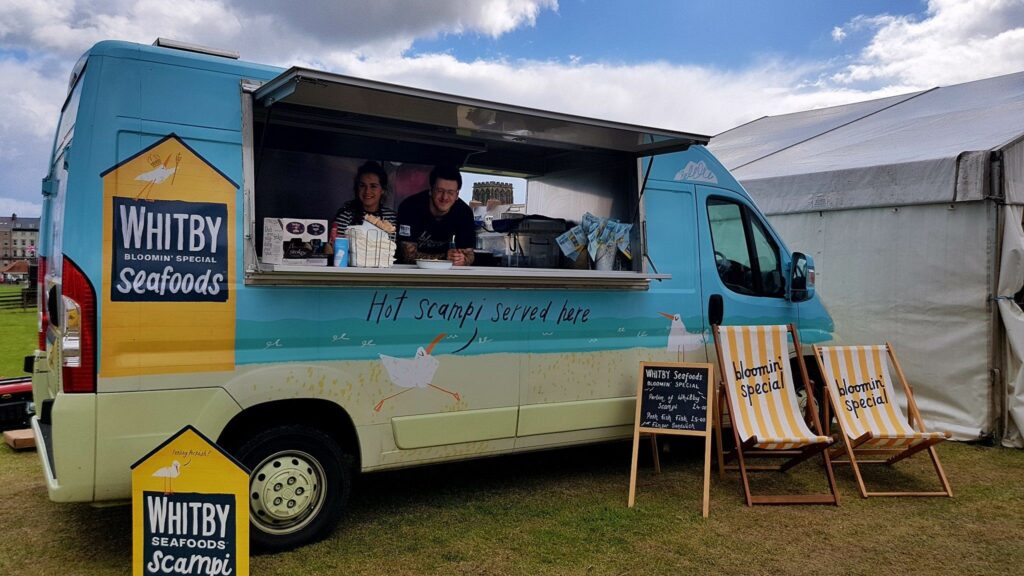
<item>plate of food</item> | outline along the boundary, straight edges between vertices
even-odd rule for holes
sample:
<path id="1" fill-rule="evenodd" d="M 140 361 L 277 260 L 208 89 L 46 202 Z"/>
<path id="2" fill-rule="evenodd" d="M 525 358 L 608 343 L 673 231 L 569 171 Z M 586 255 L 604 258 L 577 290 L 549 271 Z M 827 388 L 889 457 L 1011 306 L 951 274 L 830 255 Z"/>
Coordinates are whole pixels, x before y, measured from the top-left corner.
<path id="1" fill-rule="evenodd" d="M 436 259 L 417 259 L 416 263 L 419 268 L 428 269 L 448 269 L 452 268 L 452 262 L 448 260 Z"/>

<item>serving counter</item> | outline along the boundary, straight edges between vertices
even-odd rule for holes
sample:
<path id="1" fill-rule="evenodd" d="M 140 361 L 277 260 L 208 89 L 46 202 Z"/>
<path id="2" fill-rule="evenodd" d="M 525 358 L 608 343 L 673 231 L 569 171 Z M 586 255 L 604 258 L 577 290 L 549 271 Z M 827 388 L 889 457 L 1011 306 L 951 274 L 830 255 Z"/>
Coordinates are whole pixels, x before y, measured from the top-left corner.
<path id="1" fill-rule="evenodd" d="M 245 270 L 246 285 L 260 285 L 281 286 L 288 285 L 445 287 L 454 288 L 470 286 L 484 288 L 557 288 L 581 290 L 647 290 L 652 280 L 661 281 L 672 277 L 668 274 L 651 274 L 628 271 L 606 271 L 538 268 L 458 267 L 443 270 L 418 268 L 414 265 L 395 265 L 390 268 L 345 268 L 268 264 L 262 263 L 255 269 Z"/>

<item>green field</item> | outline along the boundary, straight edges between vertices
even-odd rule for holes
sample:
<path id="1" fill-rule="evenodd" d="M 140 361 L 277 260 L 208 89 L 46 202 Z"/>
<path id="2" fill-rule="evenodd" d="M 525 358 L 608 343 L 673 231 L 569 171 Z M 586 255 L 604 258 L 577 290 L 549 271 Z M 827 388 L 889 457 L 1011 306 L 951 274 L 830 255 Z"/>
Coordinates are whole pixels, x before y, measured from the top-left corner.
<path id="1" fill-rule="evenodd" d="M 23 358 L 27 355 L 31 355 L 36 347 L 37 333 L 37 310 L 33 307 L 28 309 L 0 310 L 0 378 L 23 376 L 27 375 L 23 370 Z M 21 287 L 13 285 L 0 285 L 0 294 L 15 293 L 20 292 Z"/>
<path id="2" fill-rule="evenodd" d="M 842 506 L 745 507 L 735 471 L 720 481 L 713 475 L 710 518 L 700 519 L 702 442 L 680 441 L 662 458 L 663 474 L 654 475 L 646 453 L 641 463 L 635 509 L 625 507 L 629 477 L 630 444 L 616 443 L 366 475 L 355 486 L 351 508 L 343 524 L 326 540 L 291 552 L 253 557 L 252 575 L 379 575 L 452 574 L 461 575 L 850 574 L 1013 574 L 1024 564 L 1024 481 L 1024 451 L 954 443 L 938 447 L 956 498 L 860 499 L 850 470 L 837 467 Z M 0 501 L 0 532 L 4 539 L 0 574 L 128 575 L 132 563 L 131 512 L 128 506 L 97 508 L 84 504 L 58 504 L 48 501 L 37 454 L 13 452 L 0 445 L 0 482 L 6 493 Z M 915 457 L 893 469 L 867 475 L 877 481 L 888 477 L 889 485 L 935 489 L 928 458 Z M 803 464 L 786 476 L 769 472 L 757 482 L 763 488 L 784 478 L 799 486 L 822 487 L 824 477 L 818 464 Z"/>
<path id="3" fill-rule="evenodd" d="M 1024 564 L 1024 481 L 1024 451 L 955 443 L 938 447 L 956 498 L 860 499 L 850 470 L 837 466 L 841 507 L 744 507 L 737 473 L 712 479 L 710 519 L 700 519 L 703 441 L 678 440 L 662 458 L 664 473 L 654 475 L 646 452 L 641 462 L 636 509 L 626 509 L 631 445 L 623 442 L 367 475 L 358 479 L 344 524 L 323 541 L 291 552 L 253 557 L 253 575 L 418 574 L 629 575 L 703 573 L 766 574 L 1013 574 Z M 15 452 L 0 444 L 0 534 L 4 538 L 0 574 L 43 574 L 108 575 L 130 573 L 132 560 L 131 512 L 128 506 L 94 508 L 86 504 L 50 503 L 37 453 Z M 0 376 L 20 376 L 22 357 L 34 349 L 36 315 L 33 311 L 0 311 Z M 889 470 L 866 471 L 867 480 L 886 484 L 885 489 L 936 489 L 929 461 L 920 455 Z M 819 465 L 807 462 L 786 475 L 766 473 L 753 484 L 762 491 L 794 486 L 815 490 L 825 489 Z"/>

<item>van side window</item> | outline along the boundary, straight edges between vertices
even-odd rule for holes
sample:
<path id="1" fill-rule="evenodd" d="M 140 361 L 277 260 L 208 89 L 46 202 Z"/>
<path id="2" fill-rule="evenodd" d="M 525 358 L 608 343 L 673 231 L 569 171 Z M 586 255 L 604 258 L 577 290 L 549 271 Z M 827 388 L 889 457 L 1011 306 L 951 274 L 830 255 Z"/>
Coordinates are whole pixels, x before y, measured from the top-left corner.
<path id="1" fill-rule="evenodd" d="M 732 291 L 746 295 L 772 297 L 783 297 L 784 290 L 778 246 L 767 232 L 762 222 L 758 219 L 742 204 L 721 198 L 708 199 L 708 213 L 716 267 L 723 284 Z"/>
<path id="2" fill-rule="evenodd" d="M 56 156 L 64 147 L 68 145 L 73 134 L 72 132 L 76 121 L 82 90 L 84 74 L 84 69 L 69 94 L 62 110 L 58 126 L 57 137 L 55 141 L 55 146 L 54 155 Z"/>

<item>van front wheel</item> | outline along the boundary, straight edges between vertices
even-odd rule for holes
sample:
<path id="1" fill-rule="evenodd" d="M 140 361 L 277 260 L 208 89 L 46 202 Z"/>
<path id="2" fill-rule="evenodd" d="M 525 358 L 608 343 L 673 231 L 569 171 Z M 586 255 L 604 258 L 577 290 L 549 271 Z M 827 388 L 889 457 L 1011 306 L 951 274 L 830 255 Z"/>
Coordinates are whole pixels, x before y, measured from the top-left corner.
<path id="1" fill-rule="evenodd" d="M 301 426 L 280 426 L 266 431 L 252 438 L 239 449 L 237 456 L 250 470 L 249 504 L 250 508 L 250 541 L 253 547 L 265 551 L 285 550 L 309 543 L 326 536 L 340 519 L 351 488 L 351 459 L 344 454 L 334 440 L 319 430 Z"/>

